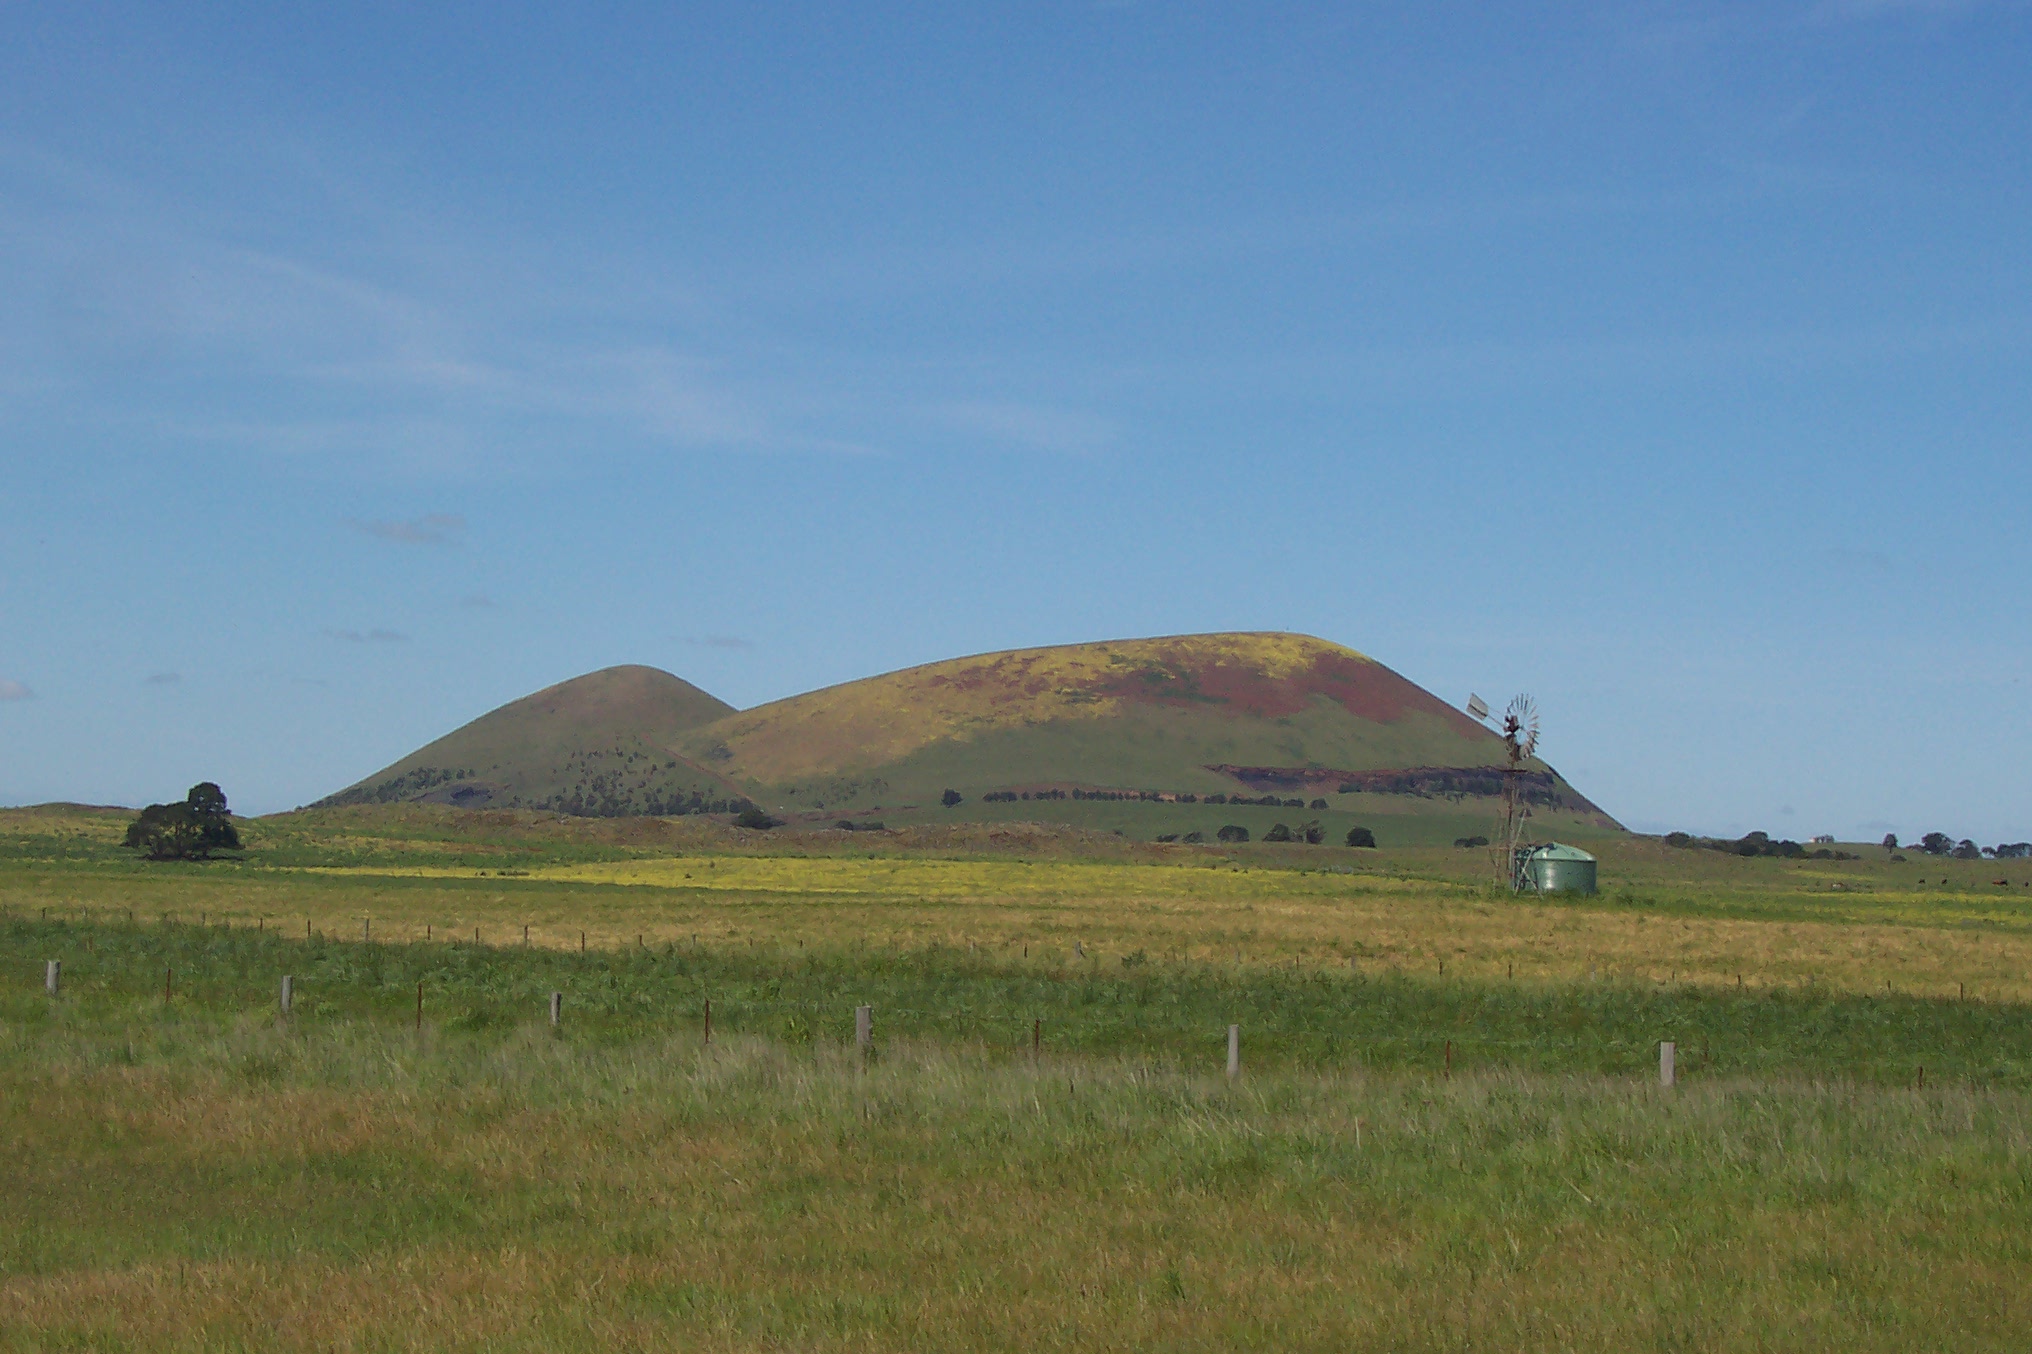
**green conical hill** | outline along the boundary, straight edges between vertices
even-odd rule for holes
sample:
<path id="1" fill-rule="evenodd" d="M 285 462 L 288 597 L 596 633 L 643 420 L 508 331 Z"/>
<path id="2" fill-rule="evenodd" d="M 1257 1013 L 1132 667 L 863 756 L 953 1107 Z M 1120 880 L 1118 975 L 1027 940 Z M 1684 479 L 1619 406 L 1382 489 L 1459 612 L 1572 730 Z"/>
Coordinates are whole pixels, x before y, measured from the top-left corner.
<path id="1" fill-rule="evenodd" d="M 321 802 L 328 804 L 410 801 L 470 806 L 536 807 L 599 815 L 680 812 L 694 805 L 721 807 L 739 795 L 720 775 L 692 764 L 676 749 L 683 733 L 733 712 L 733 707 L 669 673 L 647 666 L 625 665 L 605 669 L 549 687 L 496 709 Z"/>

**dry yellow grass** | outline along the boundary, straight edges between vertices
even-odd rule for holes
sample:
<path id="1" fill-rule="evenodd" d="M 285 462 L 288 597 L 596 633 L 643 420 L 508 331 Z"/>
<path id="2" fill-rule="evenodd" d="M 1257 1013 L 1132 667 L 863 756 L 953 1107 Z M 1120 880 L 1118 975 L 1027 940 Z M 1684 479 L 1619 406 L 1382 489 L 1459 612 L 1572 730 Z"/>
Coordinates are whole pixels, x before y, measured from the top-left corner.
<path id="1" fill-rule="evenodd" d="M 1780 908 L 1774 916 L 1744 915 L 1731 906 L 1662 908 L 1510 900 L 1465 884 L 1420 877 L 1055 861 L 692 855 L 487 872 L 440 865 L 250 871 L 141 879 L 62 874 L 0 880 L 0 904 L 186 918 L 301 929 L 307 919 L 324 933 L 356 937 L 369 921 L 376 939 L 485 939 L 559 946 L 616 946 L 692 939 L 794 948 L 973 946 L 1012 958 L 1063 959 L 1077 942 L 1087 953 L 1254 965 L 1357 966 L 1369 969 L 1552 981 L 1628 978 L 1748 987 L 1817 983 L 1832 991 L 1979 995 L 1989 999 L 2032 1000 L 2032 935 L 2016 912 L 1982 897 L 1941 899 L 1890 889 L 1833 903 L 1819 893 L 1826 919 Z M 1803 870 L 1783 881 L 1808 892 L 1825 880 Z"/>

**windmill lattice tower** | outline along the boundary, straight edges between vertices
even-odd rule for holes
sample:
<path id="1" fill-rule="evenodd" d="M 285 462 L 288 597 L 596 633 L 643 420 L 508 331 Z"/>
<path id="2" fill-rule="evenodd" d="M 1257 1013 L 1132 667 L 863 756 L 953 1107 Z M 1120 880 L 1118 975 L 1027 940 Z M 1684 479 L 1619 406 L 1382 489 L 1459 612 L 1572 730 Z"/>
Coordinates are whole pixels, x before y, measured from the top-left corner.
<path id="1" fill-rule="evenodd" d="M 1517 856 L 1531 811 L 1524 795 L 1526 763 L 1534 755 L 1539 736 L 1539 716 L 1531 696 L 1520 694 L 1510 701 L 1496 730 L 1505 743 L 1507 763 L 1503 768 L 1502 816 L 1491 851 L 1492 864 L 1498 882 L 1515 890 L 1519 887 Z M 1467 709 L 1472 716 L 1486 723 L 1489 719 L 1489 706 L 1477 695 L 1471 694 Z"/>

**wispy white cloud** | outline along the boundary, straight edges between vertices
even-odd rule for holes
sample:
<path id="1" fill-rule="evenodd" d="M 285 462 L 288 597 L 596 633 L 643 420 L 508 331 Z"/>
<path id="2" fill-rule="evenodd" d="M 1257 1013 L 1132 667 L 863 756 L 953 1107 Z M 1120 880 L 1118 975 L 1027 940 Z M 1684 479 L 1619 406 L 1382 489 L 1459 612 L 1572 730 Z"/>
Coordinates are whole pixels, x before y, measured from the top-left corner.
<path id="1" fill-rule="evenodd" d="M 933 421 L 962 433 L 998 443 L 1058 453 L 1092 452 L 1116 440 L 1118 428 L 1111 420 L 1080 411 L 1012 401 L 965 401 L 935 405 L 924 411 Z"/>
<path id="2" fill-rule="evenodd" d="M 465 517 L 454 514 L 427 514 L 419 518 L 403 520 L 354 520 L 351 525 L 357 530 L 376 539 L 407 544 L 458 545 L 466 527 Z"/>
<path id="3" fill-rule="evenodd" d="M 34 699 L 35 693 L 24 684 L 14 680 L 0 679 L 0 701 L 18 701 Z"/>

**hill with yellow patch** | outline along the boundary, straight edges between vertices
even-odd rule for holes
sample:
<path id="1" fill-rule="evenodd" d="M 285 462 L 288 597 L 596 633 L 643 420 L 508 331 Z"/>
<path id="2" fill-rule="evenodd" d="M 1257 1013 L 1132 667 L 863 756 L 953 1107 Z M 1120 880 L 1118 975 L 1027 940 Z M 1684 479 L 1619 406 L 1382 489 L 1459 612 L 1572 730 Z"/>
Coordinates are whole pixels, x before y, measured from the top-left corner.
<path id="1" fill-rule="evenodd" d="M 986 654 L 904 669 L 735 712 L 665 673 L 654 676 L 690 692 L 677 716 L 631 723 L 608 691 L 621 671 L 653 686 L 650 669 L 618 669 L 561 685 L 492 714 L 335 797 L 526 806 L 605 814 L 713 811 L 747 800 L 787 819 L 914 821 L 923 816 L 1029 818 L 1161 835 L 1156 827 L 1209 831 L 1244 808 L 1329 815 L 1432 818 L 1423 835 L 1485 822 L 1504 758 L 1501 742 L 1481 725 L 1370 657 L 1318 638 L 1280 633 L 1230 633 L 1069 645 Z M 1613 823 L 1547 766 L 1532 763 L 1529 788 L 1542 815 L 1581 829 L 1616 830 Z M 460 751 L 484 741 L 488 756 Z"/>

